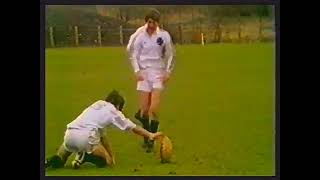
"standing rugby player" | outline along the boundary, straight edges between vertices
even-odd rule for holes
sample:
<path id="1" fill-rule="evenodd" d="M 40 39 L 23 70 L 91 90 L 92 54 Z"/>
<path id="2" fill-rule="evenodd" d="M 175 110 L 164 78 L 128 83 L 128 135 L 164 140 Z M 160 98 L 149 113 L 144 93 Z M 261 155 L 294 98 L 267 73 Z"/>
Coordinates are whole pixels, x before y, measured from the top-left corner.
<path id="1" fill-rule="evenodd" d="M 135 75 L 137 83 L 137 89 L 139 97 L 139 109 L 135 116 L 143 125 L 143 128 L 153 133 L 157 132 L 159 124 L 159 114 L 158 112 L 161 94 L 164 88 L 165 83 L 169 80 L 173 67 L 173 47 L 170 35 L 167 31 L 159 28 L 160 13 L 156 10 L 151 10 L 145 17 L 146 24 L 138 29 L 130 38 L 127 48 Z M 151 152 L 154 142 L 145 137 L 143 147 L 147 148 L 146 152 Z"/>

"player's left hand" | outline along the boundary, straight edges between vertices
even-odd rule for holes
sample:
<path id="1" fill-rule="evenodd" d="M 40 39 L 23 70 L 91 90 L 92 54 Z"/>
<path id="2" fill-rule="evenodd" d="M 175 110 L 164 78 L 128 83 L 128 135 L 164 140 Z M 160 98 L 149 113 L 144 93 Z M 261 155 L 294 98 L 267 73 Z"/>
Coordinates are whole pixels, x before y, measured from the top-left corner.
<path id="1" fill-rule="evenodd" d="M 152 133 L 149 138 L 151 140 L 155 140 L 163 136 L 163 133 L 161 132 L 155 132 L 157 133 Z"/>
<path id="2" fill-rule="evenodd" d="M 108 167 L 113 168 L 114 167 L 116 163 L 115 164 L 115 160 L 114 156 L 107 156 L 106 160 L 107 162 Z"/>
<path id="3" fill-rule="evenodd" d="M 114 167 L 115 163 L 116 165 L 114 155 L 112 158 L 112 163 Z"/>
<path id="4" fill-rule="evenodd" d="M 170 76 L 170 73 L 166 71 L 165 71 L 162 78 L 162 82 L 165 83 L 169 80 Z"/>

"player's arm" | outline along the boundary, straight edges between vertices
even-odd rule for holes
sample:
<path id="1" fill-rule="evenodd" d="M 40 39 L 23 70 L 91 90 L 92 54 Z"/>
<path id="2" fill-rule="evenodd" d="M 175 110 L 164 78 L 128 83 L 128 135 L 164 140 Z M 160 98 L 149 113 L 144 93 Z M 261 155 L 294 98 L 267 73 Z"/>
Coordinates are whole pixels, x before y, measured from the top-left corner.
<path id="1" fill-rule="evenodd" d="M 133 123 L 133 122 L 126 118 L 125 117 L 120 111 L 117 111 L 115 115 L 113 120 L 113 124 L 120 129 L 123 130 L 127 131 L 131 131 L 136 134 L 150 139 L 151 140 L 155 139 L 163 134 L 161 132 L 153 133 L 149 132 Z"/>
<path id="2" fill-rule="evenodd" d="M 135 37 L 134 38 L 135 34 L 132 34 L 129 39 L 128 44 L 126 48 L 126 49 L 130 56 L 130 52 L 132 48 L 132 42 L 134 41 Z"/>
<path id="3" fill-rule="evenodd" d="M 162 135 L 162 133 L 160 132 L 154 133 L 150 133 L 152 132 L 147 131 L 144 129 L 138 126 L 137 126 L 133 128 L 132 127 L 132 132 L 136 134 L 147 138 L 151 140 L 153 140 Z"/>
<path id="4" fill-rule="evenodd" d="M 166 37 L 165 45 L 164 50 L 164 56 L 167 62 L 166 63 L 166 70 L 169 74 L 171 73 L 173 69 L 175 64 L 174 53 L 174 49 L 171 38 L 169 33 L 165 33 L 167 34 Z"/>
<path id="5" fill-rule="evenodd" d="M 133 48 L 132 53 L 130 58 L 131 62 L 131 64 L 135 73 L 139 72 L 140 70 L 138 62 L 138 56 L 140 52 L 141 48 L 141 42 L 140 44 L 141 39 L 140 41 L 141 37 L 140 39 L 141 36 L 137 35 L 137 36 L 133 41 Z"/>
<path id="6" fill-rule="evenodd" d="M 171 73 L 174 67 L 175 62 L 174 61 L 174 48 L 169 33 L 165 33 L 167 34 L 165 38 L 165 45 L 163 51 L 164 55 L 163 53 L 164 58 L 166 61 L 166 70 L 163 77 L 162 81 L 165 83 L 169 80 L 170 76 Z"/>
<path id="7" fill-rule="evenodd" d="M 131 64 L 135 73 L 135 75 L 136 81 L 143 81 L 144 79 L 140 71 L 140 68 L 138 62 L 138 58 L 142 48 L 141 43 L 141 36 L 137 35 L 137 36 L 133 43 L 133 50 L 132 54 L 130 58 Z"/>
<path id="8" fill-rule="evenodd" d="M 142 30 L 146 28 L 146 25 L 145 25 L 141 27 L 136 30 L 135 33 L 132 34 L 129 39 L 127 47 L 127 51 L 130 55 L 130 53 L 132 49 L 133 43 L 138 35 Z"/>

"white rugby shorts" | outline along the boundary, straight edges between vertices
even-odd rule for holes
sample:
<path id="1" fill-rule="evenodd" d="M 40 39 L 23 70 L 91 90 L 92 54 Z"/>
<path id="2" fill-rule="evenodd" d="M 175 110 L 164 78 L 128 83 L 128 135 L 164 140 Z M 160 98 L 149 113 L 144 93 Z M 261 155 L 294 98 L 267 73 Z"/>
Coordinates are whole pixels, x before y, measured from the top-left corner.
<path id="1" fill-rule="evenodd" d="M 144 79 L 143 81 L 138 81 L 137 84 L 137 90 L 139 91 L 150 92 L 154 89 L 164 90 L 164 86 L 162 80 L 163 74 L 163 70 L 159 69 L 144 69 L 146 70 L 141 70 L 141 74 Z"/>
<path id="2" fill-rule="evenodd" d="M 100 142 L 100 135 L 99 131 L 94 129 L 92 130 L 82 129 L 78 129 L 70 128 L 66 130 L 64 138 L 64 142 L 63 144 L 65 148 L 67 151 L 76 153 L 79 152 L 83 152 L 92 153 Z"/>

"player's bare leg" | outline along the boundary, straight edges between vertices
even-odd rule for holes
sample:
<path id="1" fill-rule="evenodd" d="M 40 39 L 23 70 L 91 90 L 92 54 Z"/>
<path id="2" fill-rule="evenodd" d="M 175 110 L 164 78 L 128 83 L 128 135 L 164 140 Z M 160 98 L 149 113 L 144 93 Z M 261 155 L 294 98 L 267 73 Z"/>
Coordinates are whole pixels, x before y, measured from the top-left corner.
<path id="1" fill-rule="evenodd" d="M 163 92 L 159 89 L 154 89 L 151 94 L 151 104 L 149 110 L 149 117 L 151 121 L 150 122 L 150 132 L 155 133 L 158 131 L 159 122 L 158 113 L 160 102 L 161 92 Z M 147 152 L 151 152 L 151 151 L 153 147 L 154 141 L 150 141 L 149 144 L 147 151 Z"/>
<path id="2" fill-rule="evenodd" d="M 73 153 L 68 151 L 63 147 L 65 146 L 61 145 L 58 150 L 56 155 L 51 156 L 50 158 L 46 159 L 45 165 L 46 169 L 47 167 L 60 168 L 64 166 L 68 158 L 68 157 Z"/>
<path id="3" fill-rule="evenodd" d="M 151 101 L 151 93 L 149 92 L 142 91 L 138 91 L 139 95 L 139 111 L 135 114 L 135 118 L 139 120 L 142 124 L 143 128 L 148 131 L 150 131 L 149 118 L 149 109 Z M 148 139 L 146 138 L 144 138 L 144 142 L 143 147 L 147 147 L 148 141 Z"/>
<path id="4" fill-rule="evenodd" d="M 96 166 L 100 168 L 110 166 L 108 167 L 112 167 L 115 164 L 114 157 L 109 154 L 103 146 L 104 145 L 100 144 L 98 145 L 97 145 L 92 153 L 81 152 L 77 153 L 77 154 L 74 161 L 72 163 L 73 168 L 77 169 L 78 168 L 79 168 L 81 164 L 88 162 L 95 164 Z"/>
<path id="5" fill-rule="evenodd" d="M 110 163 L 114 165 L 115 163 L 114 154 L 111 147 L 110 143 L 105 133 L 101 138 L 101 145 L 103 146 L 106 151 L 106 158 L 110 160 L 108 161 L 113 161 Z"/>
<path id="6" fill-rule="evenodd" d="M 108 166 L 113 166 L 114 164 L 114 157 L 109 154 L 107 150 L 106 150 L 102 144 L 99 144 L 97 148 L 93 151 L 92 155 L 95 156 L 103 158 Z"/>

